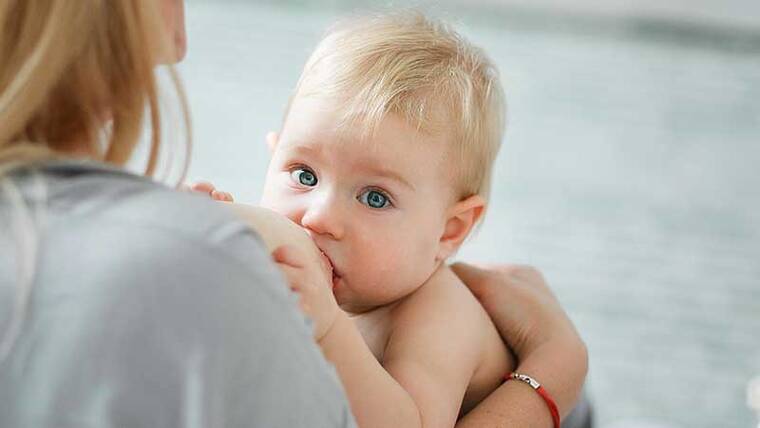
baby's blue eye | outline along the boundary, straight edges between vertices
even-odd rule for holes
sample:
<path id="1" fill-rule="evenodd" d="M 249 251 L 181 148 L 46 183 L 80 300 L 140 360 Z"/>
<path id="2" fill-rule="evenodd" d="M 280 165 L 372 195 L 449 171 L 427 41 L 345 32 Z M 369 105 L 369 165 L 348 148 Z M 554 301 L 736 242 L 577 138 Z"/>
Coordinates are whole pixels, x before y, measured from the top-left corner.
<path id="1" fill-rule="evenodd" d="M 312 187 L 317 185 L 318 180 L 315 174 L 311 171 L 307 169 L 303 168 L 298 168 L 290 172 L 292 180 L 298 183 L 305 186 Z"/>
<path id="2" fill-rule="evenodd" d="M 362 203 L 374 209 L 380 209 L 388 207 L 390 205 L 390 201 L 388 197 L 380 191 L 374 190 L 368 190 L 359 195 L 358 200 Z"/>

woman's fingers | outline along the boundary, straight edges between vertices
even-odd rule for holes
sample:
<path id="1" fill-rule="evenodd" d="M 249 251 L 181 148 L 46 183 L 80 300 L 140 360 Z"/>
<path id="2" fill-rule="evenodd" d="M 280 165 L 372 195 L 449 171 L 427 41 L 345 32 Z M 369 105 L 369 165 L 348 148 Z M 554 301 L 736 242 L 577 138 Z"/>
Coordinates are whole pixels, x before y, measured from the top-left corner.
<path id="1" fill-rule="evenodd" d="M 518 354 L 536 347 L 549 338 L 568 329 L 570 323 L 561 307 L 540 273 L 532 267 L 519 265 L 501 265 L 487 268 L 483 268 L 463 263 L 457 263 L 451 267 L 457 275 L 470 289 L 488 313 L 502 336 Z"/>
<path id="2" fill-rule="evenodd" d="M 489 292 L 490 288 L 486 279 L 486 277 L 489 273 L 489 271 L 471 264 L 457 262 L 450 267 L 454 272 L 465 284 L 472 292 L 478 300 L 482 300 L 482 297 Z"/>
<path id="3" fill-rule="evenodd" d="M 496 288 L 510 288 L 512 293 L 528 293 L 530 297 L 542 300 L 556 300 L 541 273 L 532 266 L 507 264 L 488 266 L 484 266 L 458 262 L 451 266 L 456 275 L 462 280 L 479 300 L 506 299 L 510 297 L 509 292 L 497 292 Z"/>

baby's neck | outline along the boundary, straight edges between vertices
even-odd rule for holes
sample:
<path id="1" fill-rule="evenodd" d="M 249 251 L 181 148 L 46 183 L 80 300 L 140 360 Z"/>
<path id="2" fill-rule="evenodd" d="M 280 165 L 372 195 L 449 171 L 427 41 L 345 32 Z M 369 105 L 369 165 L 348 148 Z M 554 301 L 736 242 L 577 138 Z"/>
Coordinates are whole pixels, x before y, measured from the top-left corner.
<path id="1" fill-rule="evenodd" d="M 348 305 L 340 307 L 347 313 L 350 318 L 369 316 L 373 316 L 376 314 L 389 312 L 401 302 L 406 297 L 402 297 L 389 303 L 381 305 L 369 307 L 353 307 Z"/>

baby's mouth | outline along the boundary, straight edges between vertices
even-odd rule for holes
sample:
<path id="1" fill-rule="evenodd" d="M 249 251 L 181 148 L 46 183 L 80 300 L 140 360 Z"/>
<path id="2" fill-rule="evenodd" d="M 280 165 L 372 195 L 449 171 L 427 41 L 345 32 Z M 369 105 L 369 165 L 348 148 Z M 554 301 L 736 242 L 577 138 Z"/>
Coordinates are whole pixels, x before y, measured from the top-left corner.
<path id="1" fill-rule="evenodd" d="M 328 255 L 322 251 L 321 250 L 321 254 L 324 260 L 328 266 L 330 270 L 332 278 L 332 285 L 333 289 L 336 287 L 337 283 L 341 277 L 341 276 L 337 271 L 332 261 Z"/>
<path id="2" fill-rule="evenodd" d="M 338 283 L 341 278 L 341 274 L 335 269 L 335 267 L 331 262 L 332 270 L 332 287 L 334 291 Z"/>

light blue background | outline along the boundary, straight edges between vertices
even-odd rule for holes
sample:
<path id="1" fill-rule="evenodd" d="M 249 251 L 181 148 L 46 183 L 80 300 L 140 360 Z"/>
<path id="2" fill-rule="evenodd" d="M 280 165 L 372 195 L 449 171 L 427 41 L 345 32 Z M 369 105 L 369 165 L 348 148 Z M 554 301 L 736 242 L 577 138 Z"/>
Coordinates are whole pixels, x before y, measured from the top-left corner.
<path id="1" fill-rule="evenodd" d="M 750 378 L 760 374 L 760 82 L 760 30 L 663 19 L 573 16 L 522 9 L 449 6 L 435 9 L 494 57 L 503 74 L 510 107 L 510 123 L 505 144 L 496 166 L 492 207 L 482 230 L 459 254 L 465 260 L 526 262 L 541 267 L 588 343 L 591 359 L 589 387 L 602 427 L 630 418 L 654 419 L 680 427 L 750 427 L 753 418 L 745 403 L 745 387 Z M 188 4 L 190 54 L 180 69 L 186 83 L 194 119 L 195 143 L 190 178 L 209 178 L 247 203 L 258 201 L 268 156 L 263 140 L 267 130 L 277 130 L 286 101 L 308 54 L 330 22 L 348 9 L 343 2 L 245 2 L 197 0 Z"/>

